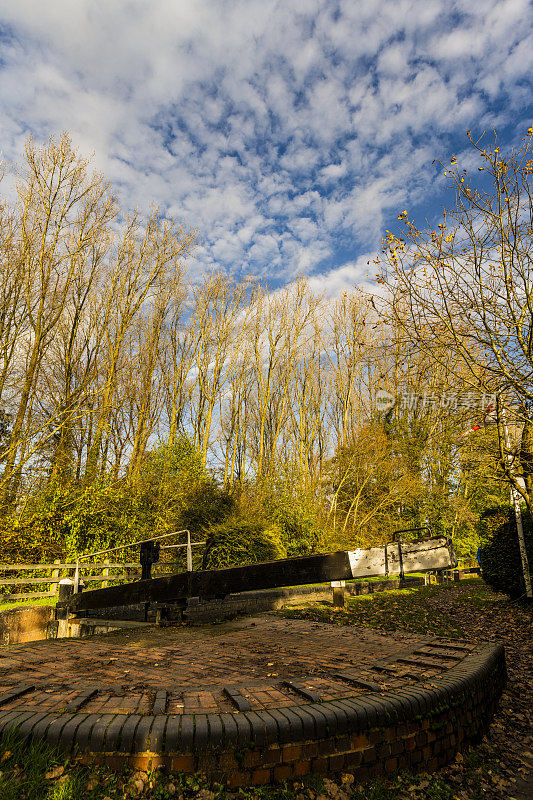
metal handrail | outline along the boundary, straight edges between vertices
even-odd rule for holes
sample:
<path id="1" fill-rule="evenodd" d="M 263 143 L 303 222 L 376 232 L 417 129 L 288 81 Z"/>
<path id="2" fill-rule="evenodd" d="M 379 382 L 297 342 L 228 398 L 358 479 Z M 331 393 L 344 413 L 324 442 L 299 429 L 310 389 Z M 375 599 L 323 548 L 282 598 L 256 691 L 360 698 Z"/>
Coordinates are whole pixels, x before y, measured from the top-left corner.
<path id="1" fill-rule="evenodd" d="M 79 585 L 79 562 L 94 556 L 126 549 L 144 543 L 161 540 L 173 536 L 185 533 L 187 534 L 187 542 L 164 547 L 161 549 L 167 549 L 187 547 L 187 571 L 192 571 L 192 547 L 198 545 L 204 544 L 207 542 L 191 542 L 191 535 L 189 530 L 186 529 L 175 532 L 169 533 L 146 539 L 134 541 L 128 544 L 96 551 L 77 557 L 74 579 L 74 594 L 78 593 Z"/>

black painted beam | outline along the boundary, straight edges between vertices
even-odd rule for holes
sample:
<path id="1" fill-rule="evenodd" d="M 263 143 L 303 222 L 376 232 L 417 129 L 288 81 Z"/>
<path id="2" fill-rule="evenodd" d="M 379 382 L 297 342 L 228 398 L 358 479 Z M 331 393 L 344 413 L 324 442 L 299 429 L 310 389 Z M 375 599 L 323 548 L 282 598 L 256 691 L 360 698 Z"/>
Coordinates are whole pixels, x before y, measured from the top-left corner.
<path id="1" fill-rule="evenodd" d="M 57 617 L 61 618 L 62 613 L 142 603 L 170 603 L 190 597 L 212 598 L 223 597 L 230 594 L 286 586 L 303 585 L 365 577 L 448 568 L 457 562 L 451 541 L 446 537 L 432 537 L 428 539 L 405 543 L 396 542 L 371 548 L 284 559 L 216 570 L 178 573 L 173 575 L 90 591 L 71 596 L 57 606 Z"/>
<path id="2" fill-rule="evenodd" d="M 304 585 L 352 578 L 352 572 L 347 551 L 339 551 L 330 554 L 299 557 L 215 570 L 188 572 L 89 591 L 71 596 L 56 607 L 67 609 L 71 612 L 146 602 L 170 602 L 188 597 L 212 598 L 225 596 L 232 593 L 294 585 Z"/>

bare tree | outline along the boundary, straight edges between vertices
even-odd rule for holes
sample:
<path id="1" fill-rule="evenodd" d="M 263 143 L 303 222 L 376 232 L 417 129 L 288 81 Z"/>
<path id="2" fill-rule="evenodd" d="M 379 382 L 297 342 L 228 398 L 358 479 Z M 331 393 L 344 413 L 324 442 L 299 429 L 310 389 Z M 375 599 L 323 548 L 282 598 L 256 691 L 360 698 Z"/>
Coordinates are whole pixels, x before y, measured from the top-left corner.
<path id="1" fill-rule="evenodd" d="M 164 328 L 159 350 L 159 367 L 162 373 L 165 397 L 165 406 L 168 425 L 169 446 L 172 447 L 176 440 L 179 432 L 183 429 L 186 406 L 190 399 L 192 388 L 191 374 L 201 334 L 196 322 L 196 317 L 193 312 L 186 316 L 189 290 L 182 282 L 174 287 L 171 299 L 172 304 L 167 323 Z"/>
<path id="2" fill-rule="evenodd" d="M 194 292 L 196 305 L 195 326 L 200 334 L 195 352 L 196 392 L 192 404 L 194 439 L 202 455 L 202 463 L 206 465 L 213 421 L 213 415 L 216 408 L 219 395 L 223 390 L 234 365 L 240 358 L 240 344 L 242 340 L 242 332 L 246 325 L 246 316 L 249 303 L 250 282 L 237 283 L 221 274 L 213 273 Z"/>
<path id="3" fill-rule="evenodd" d="M 141 225 L 138 215 L 134 215 L 128 220 L 119 244 L 105 291 L 106 303 L 102 316 L 101 328 L 104 333 L 104 342 L 102 352 L 105 369 L 98 413 L 93 436 L 87 456 L 86 480 L 91 481 L 96 476 L 104 438 L 109 426 L 112 409 L 112 399 L 120 369 L 124 366 L 125 347 L 131 327 L 153 291 L 164 282 L 167 276 L 174 273 L 182 258 L 189 253 L 194 243 L 195 233 L 177 228 L 173 222 L 160 222 L 158 213 L 155 209 L 149 216 L 145 224 Z"/>
<path id="4" fill-rule="evenodd" d="M 24 265 L 23 312 L 28 321 L 28 329 L 25 336 L 27 355 L 23 379 L 14 416 L 11 448 L 6 460 L 1 482 L 4 500 L 13 500 L 16 489 L 13 485 L 17 455 L 24 449 L 22 439 L 26 416 L 39 373 L 44 352 L 50 345 L 56 328 L 64 315 L 76 276 L 91 254 L 115 214 L 114 203 L 102 178 L 98 176 L 90 177 L 87 172 L 87 161 L 81 158 L 73 148 L 68 136 L 64 135 L 58 143 L 51 141 L 48 146 L 38 150 L 29 139 L 25 149 L 25 167 L 18 188 L 20 207 L 20 258 Z"/>
<path id="5" fill-rule="evenodd" d="M 461 169 L 454 156 L 445 171 L 455 190 L 455 205 L 442 213 L 442 221 L 433 229 L 420 231 L 404 212 L 399 215 L 406 231 L 402 237 L 389 232 L 385 240 L 381 275 L 377 278 L 390 290 L 385 314 L 394 318 L 429 361 L 450 369 L 464 381 L 466 386 L 487 396 L 479 411 L 484 414 L 493 394 L 498 395 L 499 454 L 500 470 L 512 487 L 512 492 L 523 499 L 531 513 L 533 509 L 533 288 L 532 252 L 533 236 L 532 150 L 533 127 L 519 145 L 503 155 L 495 137 L 493 146 L 484 146 L 467 134 L 480 160 L 481 184 L 478 188 L 466 169 Z M 506 433 L 506 415 L 522 415 L 521 447 L 513 448 Z"/>

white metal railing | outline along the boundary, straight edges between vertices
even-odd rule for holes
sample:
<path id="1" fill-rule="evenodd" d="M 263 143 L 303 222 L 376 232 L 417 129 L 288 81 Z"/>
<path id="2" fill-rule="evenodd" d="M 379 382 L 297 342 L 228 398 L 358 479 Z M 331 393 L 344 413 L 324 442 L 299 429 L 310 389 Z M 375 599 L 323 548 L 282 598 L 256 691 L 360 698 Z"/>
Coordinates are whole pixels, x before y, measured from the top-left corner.
<path id="1" fill-rule="evenodd" d="M 79 567 L 80 561 L 99 555 L 126 549 L 141 544 L 166 539 L 172 536 L 187 534 L 187 542 L 170 545 L 163 545 L 160 549 L 171 549 L 186 548 L 187 571 L 193 571 L 192 552 L 192 547 L 202 545 L 206 543 L 205 541 L 191 542 L 191 535 L 189 530 L 181 530 L 179 531 L 165 534 L 158 536 L 129 543 L 128 544 L 92 552 L 77 557 L 74 578 L 74 593 L 78 593 L 79 587 Z"/>

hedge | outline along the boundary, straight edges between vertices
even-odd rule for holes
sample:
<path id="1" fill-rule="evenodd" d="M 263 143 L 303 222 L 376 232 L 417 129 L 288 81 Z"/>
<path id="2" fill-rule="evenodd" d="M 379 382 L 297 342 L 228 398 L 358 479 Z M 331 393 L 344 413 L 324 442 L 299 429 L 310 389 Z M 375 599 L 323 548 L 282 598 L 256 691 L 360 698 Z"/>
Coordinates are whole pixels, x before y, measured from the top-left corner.
<path id="1" fill-rule="evenodd" d="M 523 598 L 525 594 L 525 587 L 514 510 L 506 508 L 496 508 L 484 512 L 480 521 L 483 536 L 486 541 L 481 550 L 480 557 L 483 578 L 491 587 L 508 595 L 513 599 Z M 523 529 L 530 569 L 533 568 L 533 526 L 532 521 L 528 514 L 523 512 Z"/>
<path id="2" fill-rule="evenodd" d="M 206 530 L 207 539 L 202 568 L 207 569 L 215 569 L 278 559 L 286 557 L 286 550 L 283 543 L 280 529 L 274 525 L 266 526 L 260 522 L 255 523 L 239 517 L 233 517 L 220 524 L 209 526 Z"/>

